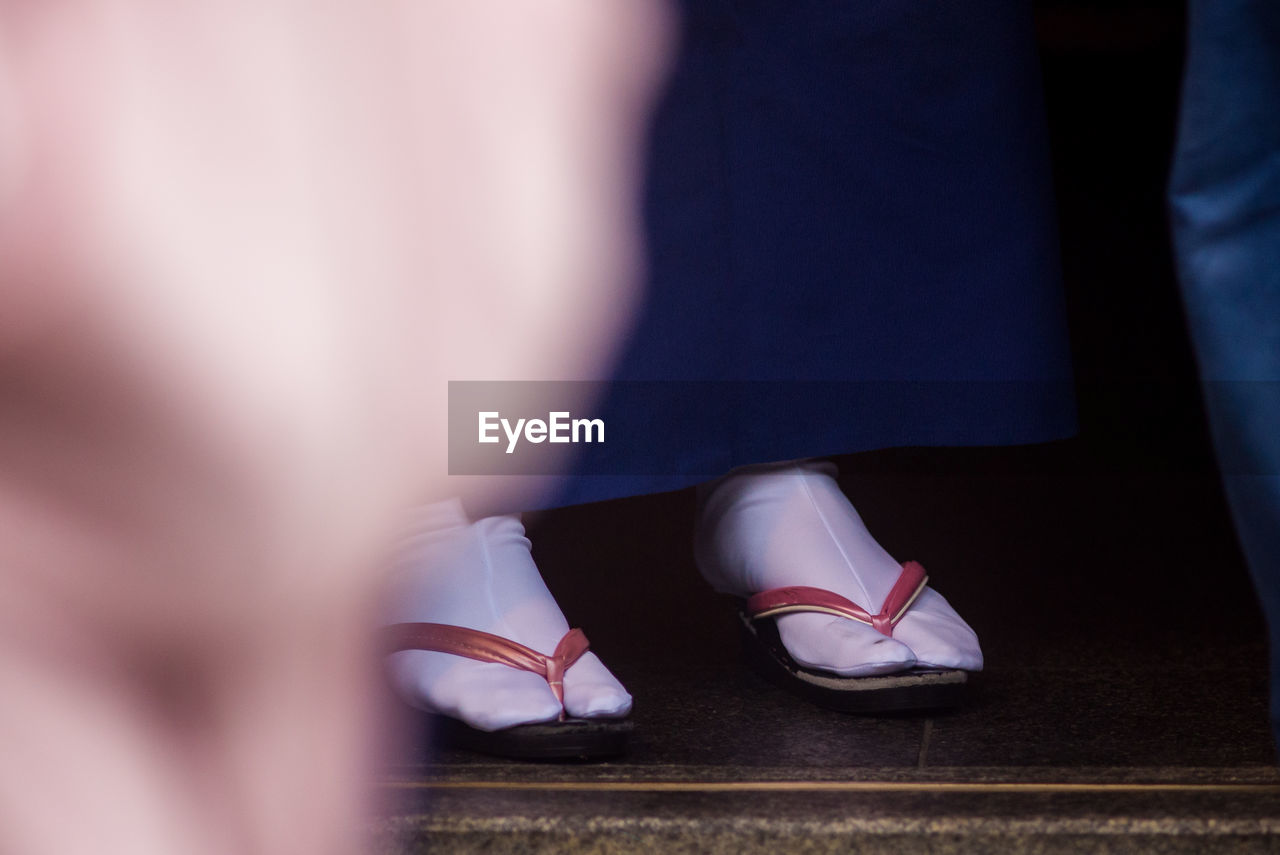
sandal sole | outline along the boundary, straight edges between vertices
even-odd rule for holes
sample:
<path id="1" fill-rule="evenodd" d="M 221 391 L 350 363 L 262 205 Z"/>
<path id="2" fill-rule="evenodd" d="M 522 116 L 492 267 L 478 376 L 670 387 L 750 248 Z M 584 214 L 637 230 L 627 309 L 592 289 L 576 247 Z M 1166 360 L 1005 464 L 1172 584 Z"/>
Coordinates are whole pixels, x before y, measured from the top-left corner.
<path id="1" fill-rule="evenodd" d="M 460 749 L 509 759 L 530 760 L 592 760 L 619 756 L 626 753 L 634 724 L 627 719 L 566 719 L 561 721 L 520 725 L 492 732 L 479 730 L 449 716 L 423 713 L 432 749 Z"/>
<path id="2" fill-rule="evenodd" d="M 752 621 L 741 609 L 739 615 L 744 655 L 749 666 L 768 681 L 819 706 L 842 712 L 856 714 L 876 714 L 938 710 L 956 707 L 966 700 L 969 672 L 956 669 L 932 669 L 916 668 L 896 674 L 864 677 L 844 677 L 828 672 L 808 668 L 797 663 L 786 650 L 780 639 L 775 622 L 771 620 Z"/>

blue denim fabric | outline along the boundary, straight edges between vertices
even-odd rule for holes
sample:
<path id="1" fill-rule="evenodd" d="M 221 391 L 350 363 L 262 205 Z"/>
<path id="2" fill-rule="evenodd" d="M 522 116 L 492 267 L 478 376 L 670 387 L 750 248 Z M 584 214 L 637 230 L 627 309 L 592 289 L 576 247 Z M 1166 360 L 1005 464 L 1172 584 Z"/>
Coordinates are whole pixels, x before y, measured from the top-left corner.
<path id="1" fill-rule="evenodd" d="M 1175 163 L 1170 188 L 1171 214 L 1180 275 L 1190 329 L 1199 360 L 1207 406 L 1224 482 L 1238 531 L 1270 627 L 1273 730 L 1280 741 L 1280 3 L 1275 0 L 1189 0 L 1189 46 Z"/>

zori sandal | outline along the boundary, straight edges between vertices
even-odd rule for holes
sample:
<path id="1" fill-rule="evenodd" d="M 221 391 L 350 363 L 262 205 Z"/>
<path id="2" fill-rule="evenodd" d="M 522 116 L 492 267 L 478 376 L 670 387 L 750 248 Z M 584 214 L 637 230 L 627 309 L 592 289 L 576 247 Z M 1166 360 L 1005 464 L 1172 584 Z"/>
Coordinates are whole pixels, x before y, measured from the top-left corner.
<path id="1" fill-rule="evenodd" d="M 893 630 L 925 588 L 928 578 L 921 564 L 911 561 L 902 564 L 902 571 L 879 612 L 874 615 L 841 595 L 819 588 L 800 586 L 781 587 L 761 592 L 740 603 L 739 614 L 742 624 L 744 647 L 750 666 L 770 681 L 814 703 L 835 710 L 852 713 L 880 713 L 953 707 L 963 699 L 967 682 L 966 670 L 915 668 L 900 673 L 880 676 L 850 677 L 810 668 L 797 663 L 783 646 L 773 617 L 792 612 L 818 612 L 862 622 L 891 637 Z"/>
<path id="2" fill-rule="evenodd" d="M 525 724 L 494 731 L 482 731 L 450 716 L 436 713 L 425 713 L 433 746 L 457 748 L 514 759 L 589 759 L 624 754 L 633 725 L 626 719 L 587 719 L 566 717 L 563 709 L 563 675 L 589 648 L 588 640 L 581 629 L 571 629 L 560 641 L 552 655 L 546 655 L 506 638 L 474 629 L 435 623 L 400 623 L 384 628 L 387 654 L 411 649 L 452 654 L 483 662 L 493 662 L 545 676 L 553 695 L 562 705 L 560 718 L 555 721 Z"/>

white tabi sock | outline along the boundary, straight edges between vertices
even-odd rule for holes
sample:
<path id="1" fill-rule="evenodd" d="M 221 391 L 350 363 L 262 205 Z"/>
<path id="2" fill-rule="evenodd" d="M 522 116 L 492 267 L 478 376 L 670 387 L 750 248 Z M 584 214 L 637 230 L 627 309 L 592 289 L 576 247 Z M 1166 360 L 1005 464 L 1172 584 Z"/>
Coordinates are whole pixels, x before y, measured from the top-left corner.
<path id="1" fill-rule="evenodd" d="M 767 589 L 795 585 L 821 588 L 840 594 L 872 613 L 879 611 L 902 566 L 877 543 L 835 481 L 835 465 L 816 461 L 794 461 L 742 468 L 700 488 L 695 554 L 702 574 L 718 591 L 744 597 Z M 848 676 L 864 676 L 897 672 L 916 666 L 981 670 L 983 658 L 976 634 L 938 592 L 926 587 L 889 637 L 858 621 L 817 613 L 789 613 L 776 618 L 782 643 L 799 664 Z"/>
<path id="2" fill-rule="evenodd" d="M 530 553 L 530 543 L 518 516 L 495 516 L 470 523 L 457 500 L 435 504 L 423 510 L 418 535 L 412 539 L 394 583 L 388 622 L 429 622 L 461 626 L 503 636 L 545 654 L 551 654 L 570 627 L 542 579 Z M 555 720 L 562 711 L 543 676 L 496 663 L 485 663 L 441 652 L 402 651 L 387 658 L 394 687 L 407 702 L 421 709 L 453 716 L 476 728 L 491 731 L 520 724 Z M 575 717 L 622 717 L 630 711 L 633 699 L 593 652 L 587 652 L 564 675 L 565 713 Z"/>

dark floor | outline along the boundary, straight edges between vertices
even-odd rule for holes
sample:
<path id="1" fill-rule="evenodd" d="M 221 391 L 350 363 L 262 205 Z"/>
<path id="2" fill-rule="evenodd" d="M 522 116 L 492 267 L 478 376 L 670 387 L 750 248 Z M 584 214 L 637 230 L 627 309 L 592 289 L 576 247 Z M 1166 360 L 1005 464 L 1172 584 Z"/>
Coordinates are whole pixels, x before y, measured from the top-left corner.
<path id="1" fill-rule="evenodd" d="M 1027 449 L 897 451 L 843 459 L 844 485 L 873 531 L 895 556 L 923 561 L 934 584 L 974 626 L 983 641 L 988 669 L 974 681 L 970 704 L 951 715 L 859 718 L 814 708 L 746 673 L 739 661 L 732 612 L 699 579 L 690 557 L 692 494 L 675 493 L 557 511 L 532 522 L 536 556 L 572 624 L 584 627 L 596 649 L 636 697 L 632 750 L 624 760 L 605 764 L 556 765 L 507 763 L 464 753 L 445 754 L 391 770 L 397 803 L 385 828 L 388 851 L 979 851 L 1016 846 L 1021 851 L 1280 851 L 1280 789 L 1267 722 L 1263 626 L 1211 472 L 1120 469 L 1099 465 L 1079 441 Z"/>

